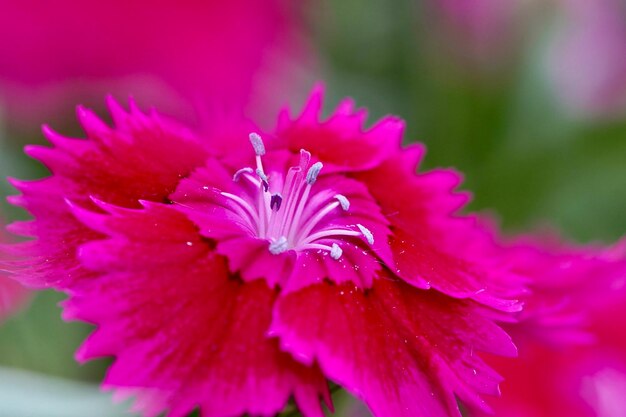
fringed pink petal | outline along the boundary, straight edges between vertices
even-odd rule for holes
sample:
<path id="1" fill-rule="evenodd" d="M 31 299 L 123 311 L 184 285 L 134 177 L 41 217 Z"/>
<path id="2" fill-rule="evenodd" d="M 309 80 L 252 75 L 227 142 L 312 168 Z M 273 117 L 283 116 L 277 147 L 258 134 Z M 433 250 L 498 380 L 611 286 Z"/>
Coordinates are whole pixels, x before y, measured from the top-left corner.
<path id="1" fill-rule="evenodd" d="M 306 408 L 308 417 L 322 417 L 319 398 L 327 398 L 327 388 L 324 378 L 317 367 L 300 365 L 287 354 L 280 351 L 276 341 L 267 338 L 266 333 L 269 326 L 276 293 L 263 282 L 244 283 L 229 274 L 224 258 L 214 253 L 210 245 L 197 234 L 195 227 L 184 215 L 170 206 L 146 202 L 141 210 L 109 207 L 106 214 L 80 212 L 79 218 L 107 235 L 107 239 L 94 241 L 80 248 L 80 260 L 98 273 L 97 277 L 80 285 L 66 304 L 66 318 L 86 320 L 99 326 L 77 354 L 82 361 L 109 354 L 116 358 L 106 377 L 104 386 L 131 392 L 139 397 L 138 407 L 149 416 L 156 410 L 150 398 L 158 397 L 171 416 L 183 416 L 199 406 L 204 416 L 223 417 L 244 414 L 272 416 L 281 411 L 292 394 Z"/>
<path id="2" fill-rule="evenodd" d="M 362 181 L 379 204 L 391 225 L 392 235 L 390 242 L 395 268 L 393 272 L 404 280 L 419 288 L 425 289 L 432 288 L 456 298 L 470 298 L 488 306 L 507 311 L 519 311 L 522 305 L 516 300 L 523 291 L 523 278 L 509 269 L 505 262 L 495 256 L 496 248 L 491 236 L 483 231 L 475 219 L 455 214 L 467 202 L 467 195 L 453 191 L 460 182 L 460 178 L 455 172 L 442 170 L 415 174 L 421 151 L 418 147 L 412 153 L 396 154 L 375 169 L 358 174 L 356 178 Z"/>
<path id="3" fill-rule="evenodd" d="M 94 207 L 93 198 L 106 202 L 129 207 L 139 207 L 141 199 L 161 202 L 174 190 L 181 177 L 189 173 L 203 162 L 207 154 L 204 144 L 187 130 L 155 115 L 147 116 L 134 107 L 128 112 L 124 111 L 110 99 L 109 104 L 117 125 L 109 127 L 88 110 L 79 107 L 78 116 L 87 136 L 86 140 L 66 138 L 45 127 L 44 132 L 54 147 L 28 146 L 26 152 L 46 165 L 52 173 L 52 177 L 35 181 L 11 181 L 22 195 L 11 197 L 10 202 L 29 211 L 35 220 L 27 225 L 14 226 L 13 230 L 22 235 L 37 238 L 30 244 L 21 248 L 23 265 L 16 270 L 17 278 L 30 286 L 68 288 L 74 283 L 90 277 L 90 273 L 78 264 L 75 257 L 78 246 L 99 237 L 98 233 L 83 226 L 70 211 L 66 202 Z"/>
<path id="4" fill-rule="evenodd" d="M 344 171 L 359 171 L 373 168 L 382 162 L 387 156 L 398 151 L 404 129 L 404 121 L 393 117 L 386 117 L 369 129 L 365 129 L 364 125 L 366 114 L 363 110 L 353 110 L 352 102 L 348 100 L 341 103 L 333 114 L 326 120 L 321 120 L 323 93 L 323 88 L 319 86 L 314 89 L 304 109 L 300 115 L 292 119 L 284 112 L 278 123 L 276 134 L 279 146 L 288 148 L 293 152 L 298 152 L 301 148 L 309 151 L 318 159 L 324 161 L 329 172 Z"/>
<path id="5" fill-rule="evenodd" d="M 376 417 L 427 416 L 459 416 L 455 395 L 473 407 L 488 409 L 479 394 L 498 394 L 497 384 L 502 379 L 487 367 L 479 356 L 480 351 L 509 356 L 515 355 L 516 351 L 508 336 L 492 322 L 501 314 L 470 301 L 455 300 L 434 291 L 421 291 L 383 273 L 370 290 L 363 291 L 352 285 L 319 284 L 282 296 L 277 303 L 270 334 L 280 337 L 281 347 L 305 364 L 318 363 L 327 376 L 366 402 Z"/>
<path id="6" fill-rule="evenodd" d="M 568 243 L 552 232 L 518 237 L 502 245 L 502 255 L 511 265 L 513 269 L 529 278 L 529 293 L 522 297 L 526 307 L 518 316 L 518 321 L 504 326 L 519 347 L 520 356 L 517 361 L 501 361 L 494 358 L 489 359 L 506 378 L 503 388 L 503 397 L 489 401 L 498 415 L 520 415 L 532 417 L 593 417 L 620 410 L 619 405 L 626 368 L 626 339 L 623 325 L 616 318 L 626 316 L 626 253 L 624 241 L 608 248 L 597 245 L 578 246 Z"/>

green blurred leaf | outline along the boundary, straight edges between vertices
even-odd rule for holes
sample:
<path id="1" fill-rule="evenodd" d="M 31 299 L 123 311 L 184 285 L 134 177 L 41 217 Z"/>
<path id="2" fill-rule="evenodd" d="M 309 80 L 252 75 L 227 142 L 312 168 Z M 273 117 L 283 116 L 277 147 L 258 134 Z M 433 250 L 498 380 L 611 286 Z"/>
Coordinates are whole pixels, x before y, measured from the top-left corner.
<path id="1" fill-rule="evenodd" d="M 61 310 L 57 304 L 67 297 L 62 294 L 51 291 L 43 291 L 34 294 L 30 303 L 0 326 L 0 365 L 21 368 L 66 378 L 80 379 L 97 382 L 102 379 L 107 360 L 93 361 L 80 366 L 74 359 L 74 353 L 91 330 L 92 327 L 82 323 L 70 322 L 65 322 L 60 318 Z"/>

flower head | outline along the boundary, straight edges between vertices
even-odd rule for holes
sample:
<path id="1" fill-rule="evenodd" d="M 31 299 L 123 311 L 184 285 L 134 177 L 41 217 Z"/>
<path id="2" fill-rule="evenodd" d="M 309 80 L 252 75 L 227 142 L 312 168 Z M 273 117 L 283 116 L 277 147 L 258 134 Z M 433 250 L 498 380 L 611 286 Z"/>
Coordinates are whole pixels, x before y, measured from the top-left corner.
<path id="1" fill-rule="evenodd" d="M 105 385 L 139 397 L 138 406 L 147 416 L 169 409 L 169 416 L 182 416 L 199 406 L 203 416 L 275 415 L 292 395 L 304 416 L 321 416 L 320 397 L 331 407 L 326 378 L 331 380 L 364 400 L 376 416 L 459 416 L 456 396 L 471 407 L 487 408 L 480 394 L 496 394 L 500 377 L 476 354 L 479 350 L 501 355 L 516 354 L 508 335 L 494 323 L 521 309 L 514 297 L 521 293 L 521 279 L 493 255 L 493 243 L 472 218 L 456 214 L 468 196 L 454 192 L 460 177 L 448 169 L 416 174 L 423 150 L 422 146 L 401 147 L 403 122 L 389 116 L 365 131 L 365 111 L 354 109 L 351 100 L 343 101 L 329 119 L 321 120 L 321 90 L 316 90 L 298 118 L 282 112 L 274 132 L 264 133 L 246 123 L 201 138 L 155 114 L 145 115 L 132 105 L 129 113 L 109 101 L 115 127 L 106 126 L 87 110 L 78 111 L 88 139 L 69 139 L 45 129 L 55 148 L 29 147 L 26 152 L 43 162 L 54 175 L 36 182 L 13 182 L 22 193 L 11 201 L 30 210 L 35 220 L 13 226 L 14 231 L 38 237 L 21 248 L 31 265 L 18 273 L 24 282 L 66 290 L 72 296 L 65 304 L 65 316 L 99 325 L 77 354 L 80 361 L 110 354 L 117 358 L 106 376 Z"/>
<path id="2" fill-rule="evenodd" d="M 48 8 L 31 1 L 3 0 L 0 18 L 0 38 L 20 40 L 0 43 L 0 83 L 10 122 L 18 121 L 36 123 L 44 117 L 58 117 L 69 103 L 98 101 L 103 94 L 113 92 L 125 97 L 131 94 L 141 102 L 157 103 L 170 113 L 186 116 L 190 113 L 189 103 L 193 103 L 201 111 L 226 104 L 232 106 L 254 106 L 258 97 L 271 100 L 267 91 L 287 84 L 288 75 L 282 69 L 288 56 L 302 58 L 307 55 L 298 35 L 295 6 L 281 0 L 265 0 L 193 1 L 183 3 L 140 1 L 75 2 L 70 0 L 60 0 Z"/>

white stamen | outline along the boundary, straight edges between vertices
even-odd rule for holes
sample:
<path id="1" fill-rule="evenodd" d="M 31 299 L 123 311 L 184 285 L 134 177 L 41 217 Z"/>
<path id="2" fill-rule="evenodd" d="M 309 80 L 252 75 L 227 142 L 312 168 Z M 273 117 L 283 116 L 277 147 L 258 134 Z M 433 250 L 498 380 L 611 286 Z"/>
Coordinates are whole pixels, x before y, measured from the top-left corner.
<path id="1" fill-rule="evenodd" d="M 343 229 L 337 228 L 339 229 L 325 229 L 312 234 L 303 239 L 301 243 L 306 243 L 313 242 L 317 240 L 330 237 L 347 236 L 353 236 L 357 237 L 361 235 L 360 233 L 354 230 Z"/>
<path id="2" fill-rule="evenodd" d="M 331 248 L 330 255 L 333 259 L 337 260 L 341 257 L 343 252 L 341 248 L 335 243 L 333 243 Z"/>
<path id="3" fill-rule="evenodd" d="M 300 232 L 298 233 L 297 240 L 305 239 L 315 227 L 324 217 L 331 212 L 340 205 L 338 201 L 333 201 L 321 210 L 314 215 L 310 217 L 304 225 L 300 227 Z"/>
<path id="4" fill-rule="evenodd" d="M 374 237 L 370 230 L 360 224 L 356 224 L 356 225 L 359 229 L 363 235 L 366 239 L 369 244 L 372 245 L 374 244 Z"/>
<path id="5" fill-rule="evenodd" d="M 344 196 L 340 194 L 338 194 L 333 197 L 338 200 L 343 210 L 345 211 L 349 210 L 350 204 L 349 200 Z"/>
<path id="6" fill-rule="evenodd" d="M 298 225 L 300 225 L 300 220 L 308 199 L 312 186 L 312 185 L 307 183 L 306 187 L 304 187 L 304 190 L 300 196 L 300 200 L 293 216 L 288 220 L 291 227 L 288 235 L 288 239 L 292 242 L 298 230 Z"/>
<path id="7" fill-rule="evenodd" d="M 259 220 L 258 214 L 254 208 L 247 202 L 238 196 L 230 193 L 224 192 L 220 192 L 221 195 L 238 204 L 233 207 L 242 217 L 249 216 L 252 222 L 258 224 Z"/>
<path id="8" fill-rule="evenodd" d="M 233 176 L 233 181 L 237 182 L 242 175 L 246 173 L 252 174 L 254 172 L 252 168 L 248 167 L 246 167 L 237 171 Z"/>
<path id="9" fill-rule="evenodd" d="M 307 184 L 312 185 L 315 183 L 318 176 L 320 172 L 323 167 L 323 165 L 321 162 L 317 162 L 311 166 L 308 171 L 306 176 L 306 180 Z"/>
<path id="10" fill-rule="evenodd" d="M 281 237 L 274 241 L 270 243 L 269 248 L 270 253 L 277 255 L 284 252 L 288 249 L 288 244 L 287 239 L 285 236 L 281 236 Z"/>
<path id="11" fill-rule="evenodd" d="M 249 138 L 252 145 L 256 154 L 256 155 L 260 156 L 265 155 L 266 152 L 262 138 L 256 133 L 253 132 L 249 134 Z"/>
<path id="12" fill-rule="evenodd" d="M 263 181 L 268 182 L 268 178 L 267 176 L 261 169 L 257 168 L 256 173 Z"/>
<path id="13" fill-rule="evenodd" d="M 346 196 L 334 193 L 331 188 L 316 193 L 310 198 L 313 187 L 323 167 L 321 161 L 310 165 L 311 153 L 301 149 L 299 165 L 290 167 L 284 180 L 277 185 L 282 189 L 269 193 L 269 179 L 265 172 L 261 158 L 266 152 L 261 136 L 253 132 L 248 136 L 256 154 L 256 168 L 245 167 L 234 173 L 233 180 L 237 181 L 243 178 L 259 188 L 258 194 L 249 194 L 249 190 L 245 190 L 242 198 L 234 194 L 221 192 L 222 196 L 229 200 L 227 207 L 241 217 L 245 226 L 250 228 L 252 233 L 262 239 L 267 239 L 270 253 L 276 255 L 292 250 L 298 251 L 311 250 L 323 251 L 336 261 L 343 257 L 343 250 L 338 243 L 330 243 L 334 240 L 337 242 L 362 237 L 372 246 L 374 237 L 370 230 L 360 224 L 348 226 L 336 225 L 328 216 L 340 207 L 344 211 L 349 211 L 351 204 Z M 327 218 L 330 222 L 325 227 L 321 222 Z M 328 244 L 320 243 L 329 240 Z"/>

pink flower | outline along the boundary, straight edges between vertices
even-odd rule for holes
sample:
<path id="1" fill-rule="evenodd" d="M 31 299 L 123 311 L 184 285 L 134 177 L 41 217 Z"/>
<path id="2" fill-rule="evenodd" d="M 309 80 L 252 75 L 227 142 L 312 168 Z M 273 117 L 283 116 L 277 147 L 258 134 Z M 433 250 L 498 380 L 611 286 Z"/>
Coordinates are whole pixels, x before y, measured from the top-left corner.
<path id="1" fill-rule="evenodd" d="M 115 0 L 106 2 L 61 0 L 47 6 L 35 1 L 1 0 L 0 5 L 0 37 L 6 41 L 0 43 L 0 85 L 10 121 L 21 120 L 33 124 L 45 117 L 58 117 L 57 111 L 70 103 L 99 100 L 104 94 L 116 93 L 125 97 L 132 93 L 139 101 L 157 102 L 168 111 L 183 115 L 189 115 L 189 101 L 201 109 L 226 103 L 234 108 L 251 104 L 251 97 L 267 97 L 267 91 L 279 87 L 277 77 L 281 76 L 280 85 L 284 85 L 288 74 L 275 67 L 285 68 L 285 56 L 296 54 L 302 58 L 303 50 L 296 28 L 295 9 L 282 0 L 248 0 L 172 2 L 127 1 Z"/>
<path id="2" fill-rule="evenodd" d="M 626 339 L 623 334 L 626 327 L 626 240 L 610 249 L 597 247 L 575 247 L 565 244 L 558 238 L 546 235 L 520 238 L 506 249 L 508 258 L 516 271 L 532 279 L 529 285 L 531 293 L 525 300 L 525 308 L 518 322 L 507 327 L 519 349 L 519 359 L 509 362 L 494 360 L 505 377 L 502 397 L 491 402 L 498 416 L 517 417 L 616 417 L 623 412 L 623 389 L 626 378 Z"/>
<path id="3" fill-rule="evenodd" d="M 138 397 L 137 407 L 150 417 L 166 409 L 170 417 L 180 417 L 199 406 L 203 416 L 275 415 L 292 395 L 304 416 L 321 416 L 320 397 L 331 407 L 326 378 L 364 400 L 377 417 L 460 416 L 456 397 L 472 408 L 487 408 L 480 394 L 497 394 L 500 377 L 482 361 L 477 351 L 512 356 L 516 351 L 508 336 L 494 322 L 508 319 L 522 307 L 513 298 L 521 292 L 520 278 L 490 253 L 495 249 L 472 218 L 456 214 L 468 197 L 453 191 L 461 179 L 449 169 L 415 174 L 425 149 L 420 145 L 401 148 L 403 122 L 390 116 L 365 130 L 366 111 L 354 109 L 351 100 L 344 100 L 329 119 L 321 120 L 322 94 L 317 89 L 298 118 L 282 111 L 275 131 L 259 136 L 251 123 L 227 124 L 201 137 L 153 113 L 143 115 L 132 103 L 129 114 L 109 100 L 115 127 L 109 127 L 84 108 L 77 112 L 88 139 L 70 139 L 44 129 L 54 148 L 28 147 L 26 153 L 46 164 L 53 176 L 34 182 L 12 181 L 23 194 L 10 200 L 32 212 L 34 221 L 12 225 L 12 231 L 38 238 L 17 249 L 31 264 L 17 274 L 30 285 L 63 289 L 71 295 L 65 306 L 65 318 L 88 321 L 99 326 L 77 354 L 80 361 L 111 354 L 116 358 L 103 384 Z"/>
<path id="4" fill-rule="evenodd" d="M 620 0 L 561 0 L 562 14 L 562 21 L 549 49 L 546 62 L 547 75 L 555 90 L 557 96 L 567 109 L 576 115 L 591 118 L 621 116 L 626 109 L 626 9 Z"/>

